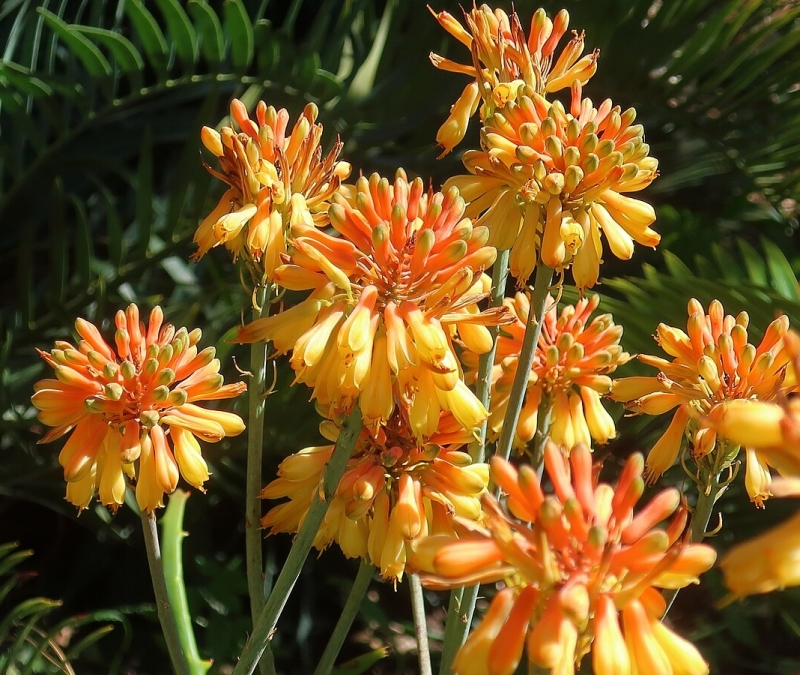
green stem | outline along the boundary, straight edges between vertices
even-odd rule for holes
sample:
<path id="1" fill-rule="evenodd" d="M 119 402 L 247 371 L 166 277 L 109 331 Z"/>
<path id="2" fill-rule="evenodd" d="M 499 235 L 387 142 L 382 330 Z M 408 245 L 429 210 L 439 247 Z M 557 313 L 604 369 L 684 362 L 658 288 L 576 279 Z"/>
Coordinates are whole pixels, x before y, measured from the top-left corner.
<path id="1" fill-rule="evenodd" d="M 212 665 L 212 661 L 201 659 L 195 639 L 183 575 L 182 552 L 182 541 L 188 534 L 182 530 L 185 507 L 190 493 L 181 490 L 177 490 L 170 495 L 162 521 L 163 542 L 162 553 L 166 589 L 176 622 L 179 641 L 192 675 L 204 675 Z"/>
<path id="2" fill-rule="evenodd" d="M 409 574 L 409 585 L 411 597 L 412 613 L 414 625 L 415 633 L 417 641 L 420 675 L 432 675 L 432 670 L 429 646 L 428 642 L 426 618 L 425 613 L 423 592 L 419 577 L 415 574 Z"/>
<path id="3" fill-rule="evenodd" d="M 264 582 L 262 558 L 262 535 L 260 530 L 261 508 L 260 494 L 262 479 L 262 455 L 265 401 L 264 395 L 266 378 L 266 355 L 267 345 L 263 343 L 253 343 L 250 349 L 250 379 L 248 385 L 248 433 L 246 475 L 245 533 L 246 569 L 251 616 L 254 625 L 265 603 L 263 586 Z M 253 310 L 253 318 L 257 319 L 268 314 L 268 293 L 266 289 L 262 289 L 257 298 L 261 305 Z"/>
<path id="4" fill-rule="evenodd" d="M 177 675 L 192 675 L 188 665 L 179 634 L 173 608 L 170 603 L 163 567 L 155 515 L 141 511 L 141 519 L 151 578 L 155 596 L 157 612 L 172 664 L 173 672 Z"/>
<path id="5" fill-rule="evenodd" d="M 720 473 L 715 473 L 714 470 L 701 469 L 701 476 L 700 485 L 706 488 L 700 487 L 697 500 L 691 520 L 690 529 L 691 543 L 701 543 L 706 535 L 707 527 L 712 514 L 714 505 L 725 487 L 720 484 Z M 666 607 L 665 616 L 670 609 L 680 589 L 672 589 L 663 593 L 666 601 Z"/>
<path id="6" fill-rule="evenodd" d="M 363 427 L 361 412 L 358 406 L 355 406 L 338 437 L 335 448 L 324 475 L 321 499 L 319 494 L 315 495 L 292 545 L 291 549 L 259 618 L 234 670 L 233 675 L 249 675 L 253 672 L 260 657 L 267 649 L 279 617 L 295 584 L 321 524 L 328 509 L 335 490 L 345 470 L 349 459 Z"/>
<path id="7" fill-rule="evenodd" d="M 332 671 L 336 659 L 360 607 L 374 574 L 375 567 L 362 559 L 354 582 L 341 614 L 331 635 L 321 658 L 315 670 L 313 675 L 329 675 Z"/>
<path id="8" fill-rule="evenodd" d="M 536 349 L 541 332 L 543 315 L 546 301 L 553 275 L 553 270 L 539 262 L 536 267 L 534 286 L 530 306 L 529 315 L 522 346 L 503 424 L 497 447 L 496 454 L 505 459 L 509 458 L 516 429 L 526 393 L 528 380 L 533 363 Z"/>
<path id="9" fill-rule="evenodd" d="M 538 477 L 541 481 L 544 467 L 543 461 L 544 453 L 544 447 L 548 440 L 553 408 L 552 402 L 545 394 L 540 404 L 537 415 L 537 427 L 534 439 L 531 465 L 535 468 Z"/>
<path id="10" fill-rule="evenodd" d="M 491 398 L 491 378 L 495 357 L 500 326 L 489 326 L 493 341 L 492 347 L 488 353 L 480 355 L 476 387 L 476 395 L 486 410 L 489 410 Z M 492 289 L 490 297 L 490 307 L 499 307 L 503 303 L 508 275 L 508 264 L 510 249 L 499 252 L 492 271 Z M 485 448 L 489 421 L 488 419 L 481 425 L 479 438 L 470 446 L 470 452 L 475 462 L 483 462 L 486 454 Z"/>
<path id="11" fill-rule="evenodd" d="M 445 675 L 451 673 L 451 666 L 457 652 L 465 640 L 471 624 L 480 584 L 468 587 L 455 589 L 451 592 L 445 628 L 440 665 L 440 674 Z M 480 356 L 476 387 L 476 395 L 484 407 L 489 410 L 491 399 L 491 378 L 500 326 L 489 327 L 493 340 L 492 348 L 489 352 Z M 510 249 L 499 252 L 492 271 L 492 289 L 490 297 L 490 307 L 500 307 L 504 299 L 509 270 L 508 265 Z M 470 447 L 470 453 L 474 462 L 484 462 L 486 453 L 486 442 L 489 420 L 487 419 L 480 428 L 480 436 Z"/>

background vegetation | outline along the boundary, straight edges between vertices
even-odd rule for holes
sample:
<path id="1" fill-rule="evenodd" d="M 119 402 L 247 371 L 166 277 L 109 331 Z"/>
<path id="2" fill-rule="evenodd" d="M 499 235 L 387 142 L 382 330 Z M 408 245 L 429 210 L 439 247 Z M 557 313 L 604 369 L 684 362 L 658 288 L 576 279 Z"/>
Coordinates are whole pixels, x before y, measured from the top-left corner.
<path id="1" fill-rule="evenodd" d="M 56 447 L 35 445 L 42 432 L 29 400 L 32 383 L 45 372 L 34 350 L 69 335 L 76 315 L 107 325 L 115 310 L 134 300 L 145 308 L 160 302 L 171 323 L 204 327 L 204 345 L 214 344 L 235 380 L 234 360 L 246 353 L 224 342 L 247 303 L 225 252 L 216 251 L 198 264 L 188 263 L 195 227 L 223 190 L 203 170 L 198 129 L 221 121 L 233 96 L 288 108 L 293 119 L 308 100 L 319 104 L 329 143 L 338 135 L 356 171 L 392 173 L 399 165 L 438 184 L 460 170 L 457 153 L 439 162 L 432 139 L 464 83 L 427 63 L 431 49 L 463 62 L 468 52 L 440 29 L 421 1 L 377 0 L 208 1 L 204 0 L 7 0 L 0 5 L 0 217 L 2 222 L 0 340 L 0 546 L 0 625 L 0 667 L 16 672 L 56 672 L 65 661 L 78 673 L 165 673 L 166 669 L 136 515 L 125 508 L 113 518 L 99 505 L 78 516 L 64 500 Z M 657 252 L 638 249 L 634 261 L 604 265 L 603 304 L 625 328 L 623 343 L 630 352 L 654 351 L 651 335 L 659 321 L 682 325 L 688 298 L 720 298 L 731 314 L 745 308 L 759 327 L 781 310 L 800 318 L 798 219 L 800 212 L 800 6 L 791 0 L 574 0 L 541 3 L 552 14 L 566 3 L 573 27 L 587 31 L 587 46 L 600 48 L 603 65 L 586 94 L 636 108 L 663 174 L 645 194 L 656 204 L 663 241 Z M 204 450 L 214 470 L 208 495 L 193 494 L 187 507 L 186 574 L 202 655 L 212 657 L 220 674 L 232 663 L 248 631 L 243 553 L 244 440 L 236 439 Z M 724 591 L 714 571 L 702 588 L 681 593 L 670 619 L 694 637 L 716 673 L 796 673 L 800 668 L 800 592 L 793 589 L 715 609 Z M 276 658 L 290 672 L 309 672 L 343 602 L 356 566 L 332 550 L 308 562 L 276 637 Z M 392 656 L 366 668 L 385 673 L 413 671 L 406 590 L 375 583 L 344 656 L 357 657 L 387 644 Z M 315 416 L 302 391 L 288 393 L 289 368 L 277 361 L 278 393 L 270 397 L 264 476 L 270 477 L 281 457 L 317 440 Z M 737 488 L 724 498 L 724 530 L 712 541 L 722 549 L 783 518 L 793 504 L 774 501 L 758 513 Z M 620 438 L 608 447 L 610 473 L 634 449 L 648 449 L 660 422 L 625 420 Z M 290 538 L 277 536 L 264 543 L 270 572 L 277 570 Z M 527 20 L 539 4 L 518 1 L 516 9 Z M 457 3 L 443 0 L 434 6 L 459 14 Z M 433 612 L 431 636 L 441 629 Z M 664 480 L 680 480 L 680 468 Z"/>

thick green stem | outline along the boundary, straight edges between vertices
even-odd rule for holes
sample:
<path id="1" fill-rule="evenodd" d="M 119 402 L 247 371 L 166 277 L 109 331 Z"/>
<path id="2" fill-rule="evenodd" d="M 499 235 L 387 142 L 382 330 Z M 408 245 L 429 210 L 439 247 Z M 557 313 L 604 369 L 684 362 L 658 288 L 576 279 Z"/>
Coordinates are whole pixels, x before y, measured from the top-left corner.
<path id="1" fill-rule="evenodd" d="M 544 396 L 538 410 L 537 417 L 537 427 L 534 439 L 532 453 L 532 460 L 531 464 L 534 468 L 540 480 L 542 479 L 544 466 L 543 460 L 545 445 L 548 441 L 553 408 L 552 401 L 546 396 Z"/>
<path id="2" fill-rule="evenodd" d="M 175 618 L 179 640 L 192 675 L 204 675 L 212 665 L 212 661 L 201 659 L 195 639 L 183 575 L 182 552 L 182 541 L 188 535 L 183 530 L 183 520 L 185 508 L 189 493 L 182 490 L 177 490 L 170 495 L 162 521 L 163 544 L 162 549 L 163 564 L 167 595 Z"/>
<path id="3" fill-rule="evenodd" d="M 505 416 L 496 451 L 497 455 L 505 459 L 509 458 L 516 429 L 522 409 L 528 381 L 541 331 L 545 305 L 553 275 L 553 270 L 539 262 L 536 267 L 536 271 L 527 325 Z"/>
<path id="4" fill-rule="evenodd" d="M 264 604 L 262 560 L 262 535 L 260 531 L 261 503 L 259 498 L 262 476 L 262 450 L 265 401 L 264 392 L 266 377 L 266 353 L 267 345 L 263 343 L 253 343 L 250 349 L 250 377 L 248 385 L 248 435 L 246 477 L 245 534 L 247 579 L 252 622 L 256 621 Z M 269 311 L 263 303 L 259 309 L 253 311 L 254 319 L 260 318 Z"/>
<path id="5" fill-rule="evenodd" d="M 150 572 L 155 596 L 157 612 L 172 664 L 173 672 L 177 675 L 192 675 L 181 643 L 173 608 L 170 603 L 163 567 L 155 515 L 141 511 L 141 518 Z"/>
<path id="6" fill-rule="evenodd" d="M 253 343 L 250 348 L 250 380 L 248 386 L 248 442 L 247 447 L 245 509 L 245 538 L 246 570 L 251 616 L 251 620 L 254 626 L 265 604 L 262 552 L 262 534 L 260 529 L 261 503 L 259 496 L 262 486 L 262 454 L 264 423 L 267 343 Z M 269 287 L 259 289 L 254 296 L 258 306 L 254 308 L 253 318 L 257 319 L 267 315 L 269 311 Z M 275 670 L 267 658 L 261 668 L 262 675 L 267 675 Z"/>
<path id="7" fill-rule="evenodd" d="M 308 554 L 330 504 L 331 499 L 345 470 L 363 426 L 360 408 L 355 406 L 339 436 L 332 456 L 325 472 L 322 489 L 322 499 L 318 493 L 314 498 L 293 543 L 288 556 L 234 670 L 233 675 L 250 675 L 254 670 L 259 659 L 267 648 L 280 615 L 296 582 Z"/>
<path id="8" fill-rule="evenodd" d="M 471 624 L 479 589 L 479 584 L 470 587 L 454 589 L 451 593 L 446 621 L 440 666 L 440 674 L 449 675 L 454 657 L 465 640 Z M 488 410 L 491 402 L 491 378 L 500 326 L 489 327 L 493 340 L 492 348 L 489 352 L 480 356 L 476 387 L 476 395 L 484 407 Z M 490 307 L 500 307 L 504 299 L 509 269 L 508 265 L 510 249 L 499 252 L 492 271 L 492 288 L 490 298 Z M 479 438 L 470 446 L 470 454 L 475 462 L 484 462 L 486 453 L 486 441 L 489 419 L 481 425 Z"/>
<path id="9" fill-rule="evenodd" d="M 422 587 L 418 576 L 414 574 L 410 574 L 408 578 L 411 597 L 412 612 L 415 632 L 417 643 L 420 675 L 432 675 L 432 670 L 429 646 L 428 642 L 426 617 L 425 613 Z"/>
<path id="10" fill-rule="evenodd" d="M 332 671 L 336 659 L 362 603 L 373 577 L 376 568 L 366 561 L 362 560 L 352 587 L 341 614 L 331 635 L 321 658 L 315 670 L 313 675 L 329 675 Z"/>
<path id="11" fill-rule="evenodd" d="M 489 410 L 491 398 L 491 378 L 495 357 L 500 326 L 490 326 L 489 330 L 492 336 L 493 343 L 490 351 L 480 356 L 476 387 L 476 395 L 486 410 Z M 490 299 L 490 307 L 499 307 L 503 303 L 508 275 L 508 264 L 510 249 L 499 252 L 492 271 L 492 287 Z M 481 462 L 485 459 L 485 448 L 489 421 L 488 419 L 481 425 L 479 438 L 470 446 L 470 453 L 474 461 Z"/>
<path id="12" fill-rule="evenodd" d="M 699 489 L 697 500 L 691 520 L 690 529 L 691 543 L 701 543 L 706 535 L 707 527 L 712 514 L 714 505 L 719 497 L 725 486 L 720 484 L 720 474 L 710 470 L 702 470 L 700 486 L 706 486 Z M 665 615 L 671 607 L 680 589 L 673 589 L 663 593 L 667 604 Z"/>

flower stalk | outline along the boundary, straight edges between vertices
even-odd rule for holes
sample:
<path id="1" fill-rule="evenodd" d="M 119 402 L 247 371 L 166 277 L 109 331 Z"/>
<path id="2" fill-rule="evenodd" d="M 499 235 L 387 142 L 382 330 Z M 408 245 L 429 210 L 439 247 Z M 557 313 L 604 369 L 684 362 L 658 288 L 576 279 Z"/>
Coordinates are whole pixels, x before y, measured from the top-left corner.
<path id="1" fill-rule="evenodd" d="M 300 528 L 281 571 L 236 665 L 232 675 L 251 675 L 263 653 L 268 649 L 269 643 L 281 613 L 295 584 L 334 494 L 363 426 L 362 416 L 359 407 L 355 406 L 347 419 L 338 439 L 332 456 L 326 470 L 321 492 L 322 498 L 316 495 Z"/>
<path id="2" fill-rule="evenodd" d="M 261 501 L 258 496 L 262 486 L 262 454 L 264 423 L 267 343 L 253 343 L 250 348 L 250 378 L 248 386 L 248 433 L 246 477 L 245 532 L 246 570 L 252 622 L 254 626 L 265 604 L 262 552 L 262 537 L 260 525 L 261 511 Z M 258 290 L 254 297 L 256 304 L 253 311 L 255 320 L 268 314 L 270 289 L 266 287 Z"/>
<path id="3" fill-rule="evenodd" d="M 451 593 L 447 616 L 440 666 L 440 674 L 445 675 L 451 671 L 451 665 L 456 653 L 463 643 L 470 628 L 479 590 L 479 584 L 467 587 L 454 589 Z M 490 351 L 480 356 L 476 387 L 477 398 L 485 408 L 489 410 L 491 395 L 491 376 L 496 354 L 499 326 L 489 327 L 492 338 L 492 346 Z M 498 256 L 492 270 L 492 288 L 490 298 L 490 307 L 500 307 L 503 303 L 509 271 L 509 261 L 510 249 L 498 251 Z M 474 461 L 481 462 L 485 460 L 488 419 L 480 427 L 479 438 L 470 446 L 470 453 Z"/>
<path id="4" fill-rule="evenodd" d="M 420 670 L 420 675 L 432 675 L 432 670 L 428 640 L 426 620 L 424 605 L 424 598 L 422 588 L 419 577 L 414 573 L 409 576 L 409 585 L 411 597 L 412 612 L 416 637 Z"/>
<path id="5" fill-rule="evenodd" d="M 545 306 L 553 276 L 553 270 L 540 262 L 536 265 L 536 270 L 529 315 L 522 347 L 502 429 L 496 450 L 496 455 L 506 459 L 510 456 L 514 435 L 519 419 L 522 408 L 529 375 L 534 359 L 535 352 L 541 333 Z"/>
<path id="6" fill-rule="evenodd" d="M 157 613 L 162 630 L 165 639 L 173 670 L 176 675 L 193 675 L 188 665 L 186 655 L 179 632 L 175 614 L 175 608 L 171 603 L 166 583 L 155 515 L 141 510 L 140 513 L 151 578 L 155 596 Z"/>
<path id="7" fill-rule="evenodd" d="M 354 582 L 344 606 L 320 660 L 313 675 L 327 675 L 332 672 L 333 666 L 366 594 L 375 572 L 375 567 L 371 564 L 362 559 Z"/>
<path id="8" fill-rule="evenodd" d="M 185 656 L 191 675 L 205 675 L 213 663 L 209 660 L 201 659 L 195 639 L 183 575 L 182 552 L 182 539 L 188 535 L 183 530 L 183 519 L 189 492 L 177 489 L 170 497 L 162 522 L 163 536 L 163 565 L 167 594 L 176 624 L 179 642 Z"/>

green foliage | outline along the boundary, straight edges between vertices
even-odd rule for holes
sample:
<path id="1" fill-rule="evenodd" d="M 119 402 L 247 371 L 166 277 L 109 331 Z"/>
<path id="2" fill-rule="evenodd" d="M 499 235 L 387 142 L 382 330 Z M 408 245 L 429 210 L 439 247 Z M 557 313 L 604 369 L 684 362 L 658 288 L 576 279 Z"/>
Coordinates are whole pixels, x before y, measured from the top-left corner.
<path id="1" fill-rule="evenodd" d="M 0 544 L 0 672 L 18 675 L 29 675 L 33 673 L 74 673 L 73 664 L 77 664 L 82 654 L 88 650 L 99 640 L 113 630 L 113 623 L 121 623 L 125 632 L 123 647 L 127 646 L 129 639 L 127 619 L 119 612 L 99 611 L 86 615 L 69 617 L 55 622 L 51 619 L 62 603 L 42 597 L 29 598 L 13 604 L 16 590 L 31 574 L 15 569 L 34 554 L 29 550 L 18 550 L 18 543 Z M 116 673 L 123 653 L 120 649 L 108 668 L 110 673 Z M 104 624 L 76 639 L 76 635 L 83 626 L 100 623 Z"/>

